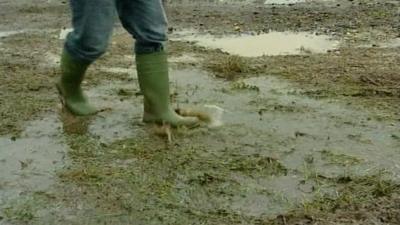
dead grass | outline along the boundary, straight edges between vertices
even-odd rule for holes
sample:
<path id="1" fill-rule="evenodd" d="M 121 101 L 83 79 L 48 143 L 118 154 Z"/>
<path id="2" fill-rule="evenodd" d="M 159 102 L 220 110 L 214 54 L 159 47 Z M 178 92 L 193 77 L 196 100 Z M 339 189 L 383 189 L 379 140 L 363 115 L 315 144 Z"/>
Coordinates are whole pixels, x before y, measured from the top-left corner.
<path id="1" fill-rule="evenodd" d="M 336 190 L 336 194 L 321 194 L 312 201 L 303 203 L 298 209 L 287 214 L 278 216 L 275 220 L 261 221 L 260 224 L 269 225 L 285 225 L 322 224 L 355 224 L 391 224 L 395 225 L 400 223 L 400 187 L 399 185 L 383 179 L 381 174 L 355 178 L 343 177 L 333 180 Z"/>
<path id="2" fill-rule="evenodd" d="M 306 87 L 316 87 L 338 95 L 353 96 L 380 96 L 384 97 L 386 96 L 400 98 L 400 74 L 396 71 L 400 71 L 400 61 L 395 49 L 361 48 L 344 48 L 336 52 L 320 55 L 287 56 L 265 57 L 257 62 L 263 65 L 264 71 L 273 74 L 279 75 L 299 82 Z"/>
<path id="3" fill-rule="evenodd" d="M 210 69 L 215 73 L 217 77 L 224 78 L 228 80 L 232 80 L 238 77 L 240 77 L 240 74 L 244 74 L 250 72 L 250 69 L 247 62 L 246 61 L 243 57 L 233 55 L 229 55 L 223 54 L 225 55 L 220 55 L 216 57 L 212 57 L 212 59 L 208 60 L 208 65 L 206 66 Z"/>

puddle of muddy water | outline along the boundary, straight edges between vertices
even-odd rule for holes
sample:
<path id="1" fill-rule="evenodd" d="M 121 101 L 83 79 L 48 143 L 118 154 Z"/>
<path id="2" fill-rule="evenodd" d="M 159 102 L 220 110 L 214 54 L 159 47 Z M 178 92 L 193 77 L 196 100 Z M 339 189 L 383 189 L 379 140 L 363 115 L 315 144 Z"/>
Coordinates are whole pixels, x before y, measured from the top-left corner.
<path id="1" fill-rule="evenodd" d="M 273 4 L 278 5 L 286 5 L 300 3 L 308 3 L 317 2 L 321 2 L 330 1 L 328 0 L 267 0 L 263 3 L 267 5 Z"/>
<path id="2" fill-rule="evenodd" d="M 284 158 L 286 168 L 298 169 L 303 166 L 305 157 L 309 154 L 314 155 L 316 159 L 324 150 L 337 155 L 345 154 L 357 158 L 364 162 L 373 163 L 389 169 L 395 171 L 397 178 L 400 174 L 400 168 L 398 163 L 399 157 L 396 153 L 399 143 L 391 136 L 396 132 L 396 125 L 370 120 L 370 115 L 366 112 L 361 112 L 336 102 L 312 99 L 300 95 L 292 94 L 296 90 L 289 84 L 273 77 L 264 77 L 250 78 L 243 81 L 247 84 L 257 86 L 260 90 L 259 92 L 248 90 L 233 90 L 227 93 L 221 93 L 221 89 L 225 91 L 228 85 L 223 82 L 209 78 L 201 72 L 191 71 L 175 71 L 172 75 L 172 79 L 178 80 L 180 93 L 186 93 L 181 100 L 183 102 L 189 99 L 190 105 L 203 104 L 216 105 L 226 110 L 223 118 L 225 126 L 222 130 L 238 126 L 234 132 L 247 134 L 242 137 L 237 137 L 231 142 L 238 143 L 245 143 L 249 142 L 262 143 L 269 146 L 278 140 L 282 141 L 273 148 L 276 154 L 283 154 L 291 149 L 295 149 L 295 153 Z M 316 162 L 316 166 L 328 175 L 339 175 L 343 170 L 336 171 L 328 166 L 329 162 Z M 330 169 L 324 171 L 325 165 Z"/>
<path id="3" fill-rule="evenodd" d="M 332 40 L 329 36 L 323 35 L 319 35 L 303 32 L 294 33 L 290 32 L 271 32 L 266 34 L 254 35 L 227 36 L 219 37 L 208 35 L 200 35 L 190 32 L 184 31 L 186 32 L 175 34 L 176 40 L 192 41 L 197 43 L 198 45 L 210 48 L 219 49 L 225 52 L 236 55 L 248 57 L 256 57 L 266 55 L 294 55 L 308 53 L 325 53 L 329 50 L 334 49 L 338 47 L 338 42 Z"/>
<path id="4" fill-rule="evenodd" d="M 263 3 L 266 4 L 293 4 L 297 3 L 304 2 L 307 0 L 267 0 Z"/>
<path id="5" fill-rule="evenodd" d="M 1 41 L 2 38 L 5 38 L 9 36 L 17 34 L 22 33 L 22 31 L 0 31 L 0 45 L 2 44 Z"/>
<path id="6" fill-rule="evenodd" d="M 30 193 L 45 190 L 55 183 L 55 171 L 65 165 L 65 157 L 68 146 L 62 142 L 61 131 L 61 123 L 56 116 L 53 115 L 46 118 L 35 121 L 29 123 L 27 127 L 20 137 L 0 137 L 0 169 L 1 173 L 0 184 L 0 207 L 8 201 L 18 196 L 23 193 Z"/>
<path id="7" fill-rule="evenodd" d="M 204 1 L 199 1 L 195 3 L 198 4 L 215 4 L 219 3 L 230 4 L 235 4 L 237 3 L 242 4 L 246 4 L 253 3 L 258 0 L 202 0 Z M 173 0 L 175 1 L 169 0 L 168 3 L 173 4 L 181 4 L 183 3 L 188 4 L 192 4 L 196 1 L 190 0 Z"/>
<path id="8" fill-rule="evenodd" d="M 2 38 L 16 34 L 22 33 L 24 31 L 0 31 L 0 38 Z"/>
<path id="9" fill-rule="evenodd" d="M 196 109 L 204 110 L 204 106 L 218 107 L 224 111 L 220 123 L 226 125 L 221 128 L 221 132 L 233 132 L 233 142 L 239 144 L 254 142 L 269 146 L 276 144 L 274 148 L 275 154 L 285 154 L 295 149 L 295 153 L 288 155 L 283 158 L 286 167 L 297 170 L 302 168 L 306 157 L 311 154 L 316 160 L 315 165 L 328 175 L 337 175 L 343 172 L 343 168 L 333 167 L 321 159 L 323 152 L 328 152 L 333 155 L 349 155 L 367 163 L 373 162 L 389 169 L 396 171 L 396 176 L 400 176 L 400 168 L 397 162 L 396 150 L 400 144 L 392 137 L 396 132 L 396 126 L 371 120 L 369 114 L 361 112 L 335 102 L 313 99 L 295 94 L 297 90 L 288 83 L 273 77 L 263 77 L 249 78 L 241 81 L 248 85 L 257 87 L 260 91 L 246 90 L 235 90 L 230 83 L 215 79 L 201 71 L 193 70 L 176 70 L 171 72 L 171 89 L 178 94 L 174 107 L 184 107 L 188 105 Z M 142 98 L 135 95 L 139 90 L 136 78 L 131 82 L 109 83 L 100 86 L 89 91 L 89 95 L 101 108 L 111 108 L 102 113 L 90 125 L 89 131 L 107 143 L 135 136 L 141 129 L 134 124 L 140 122 L 142 110 Z M 238 138 L 234 137 L 238 133 L 247 134 Z M 264 138 L 273 136 L 272 140 L 265 142 Z M 208 139 L 196 141 L 207 143 Z M 209 146 L 210 150 L 219 146 Z"/>
<path id="10" fill-rule="evenodd" d="M 392 39 L 388 41 L 377 45 L 378 47 L 391 48 L 399 48 L 400 46 L 400 38 L 394 38 L 396 39 Z"/>
<path id="11" fill-rule="evenodd" d="M 400 38 L 395 38 L 391 39 L 382 41 L 370 41 L 362 44 L 356 45 L 357 47 L 362 48 L 399 48 L 400 46 Z M 367 38 L 366 40 L 368 40 Z"/>
<path id="12" fill-rule="evenodd" d="M 250 88 L 236 89 L 231 83 L 214 78 L 202 70 L 171 70 L 171 90 L 177 94 L 174 105 L 200 107 L 207 105 L 217 106 L 225 110 L 222 120 L 225 124 L 217 129 L 194 131 L 178 141 L 182 148 L 194 149 L 199 158 L 190 158 L 191 162 L 199 167 L 183 166 L 178 170 L 175 166 L 163 169 L 177 175 L 177 182 L 183 187 L 170 190 L 179 199 L 173 203 L 185 207 L 193 207 L 206 209 L 211 206 L 203 200 L 211 202 L 215 208 L 242 215 L 259 217 L 274 216 L 288 211 L 293 204 L 312 198 L 313 183 L 307 180 L 307 176 L 315 171 L 326 176 L 333 177 L 351 173 L 361 174 L 368 173 L 375 168 L 384 168 L 390 170 L 397 179 L 400 173 L 398 149 L 400 143 L 391 136 L 398 131 L 399 123 L 392 125 L 370 119 L 368 114 L 333 101 L 313 99 L 297 94 L 295 89 L 288 82 L 269 76 L 249 78 L 240 81 L 250 86 L 257 86 L 257 90 Z M 21 190 L 25 183 L 31 189 L 46 188 L 53 180 L 50 174 L 62 159 L 67 147 L 56 140 L 66 125 L 60 123 L 56 116 L 30 123 L 21 138 L 13 141 L 5 137 L 0 140 L 0 170 L 5 172 L 5 179 L 0 187 L 0 195 L 3 199 L 16 189 Z M 99 142 L 107 145 L 117 141 L 135 138 L 140 142 L 141 133 L 146 132 L 140 122 L 143 109 L 142 98 L 135 95 L 139 90 L 137 79 L 130 82 L 121 81 L 113 82 L 108 81 L 87 91 L 91 101 L 100 108 L 106 109 L 90 121 L 85 132 L 97 138 Z M 206 180 L 220 185 L 222 190 L 232 195 L 206 192 L 204 187 L 198 187 L 194 184 L 198 179 L 190 170 L 207 173 L 201 170 L 211 170 L 216 173 L 216 180 Z M 256 164 L 263 158 L 277 163 L 276 173 L 265 169 L 269 164 Z M 143 170 L 138 162 L 139 169 L 144 176 L 155 172 Z M 354 164 L 341 164 L 353 158 Z M 211 168 L 201 165 L 202 158 Z M 185 152 L 180 152 L 178 157 L 185 157 Z M 154 163 L 150 156 L 148 163 Z M 144 160 L 134 158 L 130 161 Z M 239 190 L 231 189 L 232 185 Z"/>
<path id="13" fill-rule="evenodd" d="M 88 128 L 88 132 L 92 135 L 96 136 L 102 143 L 111 143 L 118 140 L 122 140 L 128 138 L 135 138 L 143 129 L 137 129 L 137 126 L 141 126 L 141 118 L 143 110 L 142 99 L 136 96 L 139 91 L 138 83 L 134 78 L 136 74 L 130 74 L 134 76 L 132 81 L 124 82 L 105 83 L 88 91 L 88 94 L 95 105 L 104 111 L 99 114 L 91 123 Z M 120 70 L 114 69 L 117 74 Z"/>
<path id="14" fill-rule="evenodd" d="M 220 3 L 227 4 L 256 4 L 275 5 L 288 5 L 300 3 L 311 3 L 322 2 L 331 1 L 329 0 L 204 0 L 195 4 L 216 4 Z M 168 3 L 175 4 L 180 4 L 184 3 L 189 4 L 193 4 L 194 0 L 174 0 L 176 1 L 171 1 Z"/>
<path id="15" fill-rule="evenodd" d="M 395 132 L 397 127 L 369 119 L 368 113 L 361 112 L 336 102 L 313 99 L 291 93 L 295 90 L 289 83 L 273 77 L 261 77 L 245 79 L 244 83 L 259 87 L 259 92 L 251 89 L 233 90 L 230 83 L 215 79 L 201 71 L 193 70 L 180 70 L 171 72 L 171 80 L 177 82 L 178 102 L 186 102 L 194 108 L 206 104 L 218 106 L 226 110 L 223 119 L 224 125 L 216 130 L 210 131 L 207 135 L 191 136 L 189 143 L 200 143 L 209 154 L 214 155 L 227 154 L 224 158 L 228 160 L 234 152 L 242 156 L 253 155 L 260 157 L 276 157 L 284 167 L 293 171 L 301 171 L 305 176 L 279 176 L 265 177 L 255 172 L 252 178 L 242 179 L 236 179 L 246 191 L 228 201 L 229 209 L 244 215 L 252 216 L 269 215 L 276 215 L 288 209 L 288 202 L 297 202 L 306 198 L 308 192 L 312 192 L 313 184 L 300 185 L 302 180 L 315 171 L 328 177 L 337 177 L 349 172 L 360 175 L 370 172 L 375 168 L 385 168 L 393 172 L 396 179 L 400 178 L 400 168 L 397 163 L 400 158 L 397 154 L 398 142 L 390 136 Z M 344 160 L 340 162 L 340 157 L 354 159 L 355 164 L 346 165 Z M 268 187 L 270 195 L 260 194 L 261 187 Z M 289 180 L 295 188 L 282 188 Z M 323 154 L 328 154 L 333 157 L 329 161 Z M 345 163 L 335 167 L 331 163 Z M 279 195 L 286 198 L 279 199 Z M 236 148 L 241 150 L 236 152 Z"/>

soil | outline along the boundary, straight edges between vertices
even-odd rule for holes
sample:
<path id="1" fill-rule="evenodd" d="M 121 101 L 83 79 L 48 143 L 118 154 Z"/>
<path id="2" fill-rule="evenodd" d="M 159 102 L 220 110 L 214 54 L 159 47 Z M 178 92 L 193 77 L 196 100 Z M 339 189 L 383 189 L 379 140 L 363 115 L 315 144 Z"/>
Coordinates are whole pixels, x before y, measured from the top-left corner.
<path id="1" fill-rule="evenodd" d="M 133 40 L 117 22 L 109 51 L 89 69 L 84 85 L 90 100 L 103 111 L 89 118 L 74 117 L 61 107 L 53 84 L 59 75 L 59 57 L 63 43 L 60 33 L 71 25 L 68 1 L 54 0 L 0 1 L 0 224 L 263 224 L 400 224 L 400 129 L 400 43 L 400 2 L 389 0 L 347 0 L 311 1 L 283 4 L 267 4 L 263 1 L 195 1 L 183 0 L 165 2 L 170 23 L 168 45 L 173 106 L 203 111 L 213 116 L 211 124 L 194 129 L 173 129 L 169 140 L 159 133 L 161 129 L 141 123 L 143 105 L 136 74 L 132 46 Z M 239 50 L 233 54 L 221 47 L 202 45 L 201 40 L 205 37 L 223 41 L 237 37 L 261 37 L 276 32 L 325 36 L 339 45 L 316 52 L 303 48 L 287 54 L 241 55 Z"/>

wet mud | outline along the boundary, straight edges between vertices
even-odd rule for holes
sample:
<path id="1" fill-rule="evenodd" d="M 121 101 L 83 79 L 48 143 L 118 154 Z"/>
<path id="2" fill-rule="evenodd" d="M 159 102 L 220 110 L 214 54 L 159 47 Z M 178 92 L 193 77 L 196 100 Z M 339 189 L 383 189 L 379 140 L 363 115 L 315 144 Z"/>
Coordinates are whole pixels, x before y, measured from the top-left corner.
<path id="1" fill-rule="evenodd" d="M 301 3 L 313 3 L 318 2 L 318 0 L 317 1 L 309 0 L 310 1 L 304 0 L 267 0 L 263 3 L 265 4 L 278 5 L 291 5 Z M 328 0 L 319 0 L 320 3 L 321 2 L 326 1 Z"/>
<path id="2" fill-rule="evenodd" d="M 65 163 L 65 157 L 68 147 L 62 143 L 62 135 L 60 135 L 61 123 L 52 116 L 37 121 L 33 121 L 28 124 L 26 129 L 19 137 L 11 136 L 5 136 L 0 139 L 1 159 L 1 184 L 0 195 L 2 200 L 1 205 L 5 204 L 8 200 L 16 197 L 26 192 L 44 191 L 54 183 L 55 170 L 62 167 Z"/>
<path id="3" fill-rule="evenodd" d="M 59 54 L 68 24 L 67 6 L 60 1 L 43 1 L 41 6 L 27 1 L 3 3 L 10 13 L 4 13 L 0 28 L 0 172 L 0 224 L 319 224 L 377 224 L 399 224 L 400 142 L 399 115 L 394 102 L 398 102 L 398 49 L 392 7 L 400 5 L 391 1 L 380 2 L 336 1 L 235 1 L 231 5 L 224 1 L 183 1 L 167 3 L 171 22 L 169 48 L 171 97 L 174 108 L 204 111 L 211 115 L 213 123 L 194 129 L 173 129 L 170 140 L 160 135 L 157 127 L 142 123 L 143 100 L 138 85 L 131 39 L 118 24 L 108 52 L 91 67 L 83 85 L 90 99 L 102 111 L 89 118 L 75 117 L 61 107 L 52 83 L 59 74 Z M 20 25 L 12 30 L 13 11 L 22 16 L 22 21 L 31 20 L 24 29 Z M 347 12 L 357 13 L 355 27 L 347 27 Z M 339 12 L 334 29 L 330 16 Z M 39 18 L 47 25 L 45 30 L 38 29 Z M 380 17 L 374 23 L 366 15 Z M 273 15 L 267 26 L 262 22 Z M 217 21 L 218 12 L 226 17 Z"/>
<path id="4" fill-rule="evenodd" d="M 105 111 L 87 121 L 80 121 L 68 116 L 47 119 L 45 124 L 35 123 L 24 132 L 45 137 L 34 140 L 22 136 L 14 142 L 4 138 L 2 157 L 9 177 L 17 171 L 27 170 L 33 173 L 47 173 L 58 168 L 53 161 L 57 159 L 57 152 L 68 150 L 73 162 L 71 166 L 60 170 L 59 178 L 64 182 L 75 184 L 86 193 L 79 204 L 90 204 L 93 193 L 106 202 L 97 203 L 100 211 L 94 211 L 90 205 L 80 208 L 88 217 L 116 210 L 119 214 L 120 223 L 128 215 L 142 207 L 151 207 L 133 221 L 154 221 L 150 217 L 158 207 L 164 207 L 164 213 L 172 213 L 189 221 L 194 218 L 185 210 L 193 210 L 202 215 L 222 210 L 229 215 L 242 215 L 250 222 L 253 218 L 268 218 L 287 212 L 302 201 L 311 200 L 317 186 L 315 175 L 331 179 L 343 176 L 362 176 L 382 170 L 390 171 L 392 179 L 399 180 L 398 153 L 399 141 L 393 137 L 399 125 L 369 119 L 368 113 L 359 111 L 335 101 L 317 100 L 292 94 L 295 88 L 285 81 L 270 77 L 245 78 L 240 89 L 229 82 L 218 80 L 200 69 L 171 70 L 172 87 L 176 96 L 176 106 L 202 109 L 204 104 L 215 105 L 223 109 L 222 126 L 175 132 L 172 145 L 154 135 L 152 129 L 140 123 L 141 111 L 141 100 L 133 94 L 138 89 L 133 80 L 130 84 L 115 83 L 96 86 L 88 91 L 90 98 Z M 119 207 L 118 197 L 109 195 L 136 194 L 142 193 L 141 199 Z M 34 183 L 29 183 L 30 179 L 48 187 L 45 181 L 29 174 L 25 175 L 31 177 L 26 181 L 21 177 L 12 178 L 18 183 L 25 182 L 31 192 L 38 192 Z M 18 159 L 21 168 L 9 169 L 7 162 L 14 163 Z M 97 185 L 105 185 L 116 189 L 115 193 L 107 193 L 111 190 L 97 187 Z M 36 161 L 47 170 L 39 172 L 34 169 Z M 14 149 L 22 151 L 20 157 L 9 155 Z M 318 187 L 319 192 L 330 192 L 332 187 Z M 32 152 L 28 154 L 21 148 L 25 143 Z M 56 202 L 72 196 L 55 197 Z M 149 202 L 150 195 L 158 203 L 154 205 Z M 147 185 L 158 185 L 147 190 L 142 189 Z M 65 137 L 64 142 L 57 142 L 57 137 Z M 117 197 L 111 202 L 107 202 L 108 197 Z M 167 208 L 169 204 L 175 205 L 172 209 Z M 130 190 L 122 190 L 127 184 Z M 249 85 L 258 89 L 248 89 Z M 47 164 L 41 160 L 52 161 Z M 95 219 L 87 221 L 94 224 Z M 72 222 L 66 218 L 65 223 Z M 206 216 L 205 221 L 211 219 Z"/>

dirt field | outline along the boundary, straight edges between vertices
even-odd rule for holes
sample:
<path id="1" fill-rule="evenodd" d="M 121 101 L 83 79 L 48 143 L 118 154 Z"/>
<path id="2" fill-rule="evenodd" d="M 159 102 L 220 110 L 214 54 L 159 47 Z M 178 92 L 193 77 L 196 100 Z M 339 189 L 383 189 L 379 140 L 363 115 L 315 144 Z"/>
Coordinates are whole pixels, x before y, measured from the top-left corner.
<path id="1" fill-rule="evenodd" d="M 132 51 L 132 38 L 116 22 L 114 35 L 108 52 L 89 69 L 84 86 L 90 98 L 103 112 L 90 118 L 75 118 L 61 108 L 54 85 L 59 72 L 59 57 L 62 47 L 64 29 L 70 28 L 68 2 L 59 0 L 0 0 L 0 225 L 17 224 L 228 224 L 290 225 L 321 224 L 348 224 L 353 225 L 400 224 L 400 1 L 386 0 L 358 0 L 274 1 L 255 1 L 223 0 L 219 1 L 171 0 L 166 4 L 170 24 L 168 48 L 170 55 L 172 95 L 175 107 L 208 110 L 218 115 L 212 125 L 192 130 L 173 130 L 171 143 L 154 127 L 141 123 L 142 104 Z"/>

